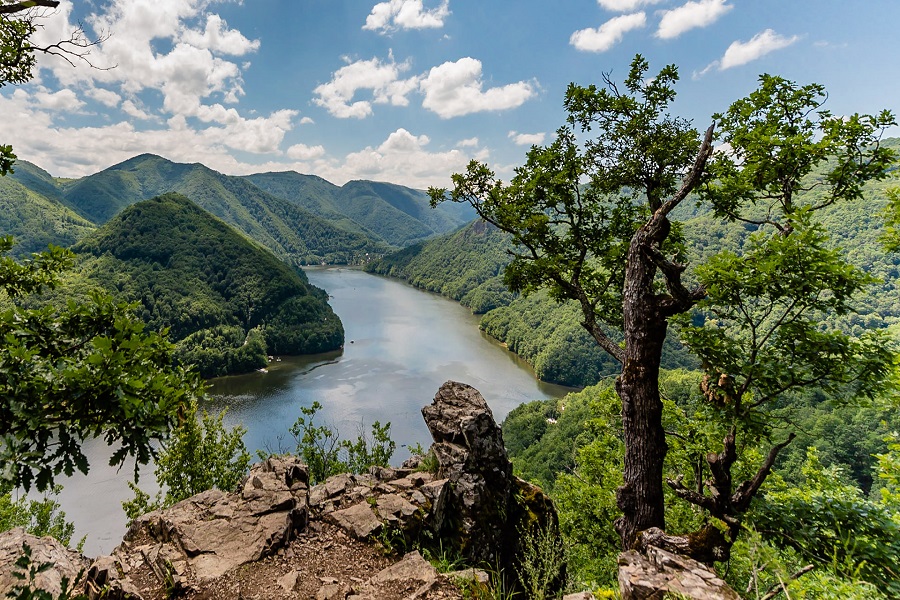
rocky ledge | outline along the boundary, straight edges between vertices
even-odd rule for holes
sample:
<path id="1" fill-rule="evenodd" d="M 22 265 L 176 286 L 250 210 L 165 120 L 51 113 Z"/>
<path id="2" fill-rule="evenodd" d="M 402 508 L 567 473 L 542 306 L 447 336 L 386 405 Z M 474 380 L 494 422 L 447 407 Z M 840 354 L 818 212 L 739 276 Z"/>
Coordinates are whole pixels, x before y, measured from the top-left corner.
<path id="1" fill-rule="evenodd" d="M 399 469 L 374 468 L 364 475 L 342 474 L 310 488 L 308 468 L 293 456 L 274 456 L 253 466 L 239 489 L 229 493 L 211 489 L 163 510 L 143 515 L 132 523 L 121 544 L 109 555 L 91 561 L 48 538 L 34 538 L 17 529 L 0 535 L 0 595 L 18 582 L 12 577 L 13 564 L 24 542 L 33 548 L 34 562 L 51 562 L 55 567 L 42 573 L 39 585 L 56 595 L 63 576 L 76 581 L 90 598 L 155 600 L 179 595 L 190 598 L 316 598 L 323 599 L 462 598 L 456 579 L 487 577 L 477 570 L 440 575 L 414 548 L 433 549 L 465 558 L 471 564 L 494 564 L 513 576 L 505 584 L 515 587 L 521 530 L 557 523 L 552 503 L 540 489 L 514 477 L 498 427 L 486 402 L 474 388 L 448 381 L 422 413 L 435 440 L 431 450 L 439 463 L 435 473 L 422 470 L 418 461 L 409 462 Z M 561 585 L 564 575 L 561 565 L 554 579 Z"/>

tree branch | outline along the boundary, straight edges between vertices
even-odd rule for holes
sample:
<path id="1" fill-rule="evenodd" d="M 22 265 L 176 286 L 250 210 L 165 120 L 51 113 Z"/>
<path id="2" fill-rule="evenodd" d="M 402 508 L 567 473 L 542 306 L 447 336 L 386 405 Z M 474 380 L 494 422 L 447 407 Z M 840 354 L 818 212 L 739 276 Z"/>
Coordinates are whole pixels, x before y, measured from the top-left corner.
<path id="1" fill-rule="evenodd" d="M 730 502 L 735 509 L 741 512 L 745 511 L 749 506 L 750 502 L 767 477 L 778 455 L 782 449 L 792 442 L 796 435 L 792 432 L 785 441 L 772 447 L 769 452 L 764 462 L 752 479 L 744 482 L 739 486 L 737 491 L 731 497 Z"/>
<path id="2" fill-rule="evenodd" d="M 771 600 L 786 590 L 786 582 L 780 582 L 775 585 L 764 595 L 759 600 Z M 788 581 L 792 581 L 797 579 L 801 576 L 813 570 L 815 566 L 811 564 L 802 568 L 790 576 Z"/>
<path id="3" fill-rule="evenodd" d="M 698 185 L 706 164 L 713 151 L 712 142 L 715 125 L 715 122 L 708 127 L 693 166 L 686 176 L 679 191 L 671 198 L 664 202 L 657 211 L 655 211 L 654 218 L 658 216 L 663 217 L 667 215 L 684 200 L 691 191 Z"/>
<path id="4" fill-rule="evenodd" d="M 30 9 L 36 7 L 57 8 L 60 3 L 58 0 L 22 0 L 22 1 L 7 5 L 0 5 L 0 14 L 12 14 Z"/>

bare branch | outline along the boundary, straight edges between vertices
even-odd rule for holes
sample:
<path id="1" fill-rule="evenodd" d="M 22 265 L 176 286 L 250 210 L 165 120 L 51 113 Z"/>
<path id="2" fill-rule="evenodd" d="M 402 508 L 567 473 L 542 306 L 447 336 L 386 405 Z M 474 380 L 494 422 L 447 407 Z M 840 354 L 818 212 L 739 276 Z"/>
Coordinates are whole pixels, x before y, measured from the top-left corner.
<path id="1" fill-rule="evenodd" d="M 764 595 L 759 600 L 771 600 L 783 592 L 786 592 L 786 582 L 780 582 L 774 586 Z M 800 569 L 789 577 L 788 581 L 792 581 L 813 570 L 815 565 L 810 564 Z"/>
<path id="2" fill-rule="evenodd" d="M 797 435 L 792 432 L 785 441 L 772 447 L 769 452 L 765 460 L 752 479 L 744 482 L 739 486 L 737 491 L 732 496 L 730 500 L 735 509 L 741 512 L 745 511 L 749 506 L 750 502 L 769 474 L 774 463 L 780 451 L 794 440 Z"/>
<path id="3" fill-rule="evenodd" d="M 673 196 L 661 205 L 659 209 L 655 211 L 654 218 L 658 216 L 663 217 L 667 215 L 685 199 L 688 195 L 700 182 L 700 178 L 705 168 L 706 163 L 712 154 L 713 149 L 712 142 L 715 124 L 711 124 L 707 130 L 693 166 L 686 176 L 679 191 Z"/>
<path id="4" fill-rule="evenodd" d="M 14 4 L 0 5 L 0 14 L 13 14 L 27 10 L 36 7 L 57 8 L 60 3 L 58 0 L 23 0 Z"/>

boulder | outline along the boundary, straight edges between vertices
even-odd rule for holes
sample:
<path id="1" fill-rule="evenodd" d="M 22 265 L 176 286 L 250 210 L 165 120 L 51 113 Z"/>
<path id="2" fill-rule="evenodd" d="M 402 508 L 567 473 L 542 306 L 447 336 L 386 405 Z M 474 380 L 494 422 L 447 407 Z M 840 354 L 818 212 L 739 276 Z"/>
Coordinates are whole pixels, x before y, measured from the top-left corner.
<path id="1" fill-rule="evenodd" d="M 692 559 L 671 553 L 653 546 L 649 546 L 645 555 L 633 550 L 620 554 L 618 559 L 619 569 L 619 586 L 622 600 L 642 600 L 675 597 L 690 600 L 740 600 L 740 596 L 723 581 L 712 569 Z"/>
<path id="2" fill-rule="evenodd" d="M 52 567 L 38 574 L 34 582 L 36 586 L 49 592 L 54 598 L 60 593 L 63 579 L 68 581 L 69 591 L 73 588 L 90 565 L 90 561 L 79 553 L 71 550 L 50 536 L 37 537 L 26 532 L 22 527 L 0 533 L 0 597 L 7 598 L 7 593 L 23 581 L 13 576 L 18 570 L 15 563 L 23 554 L 23 544 L 27 544 L 31 549 L 31 562 L 35 567 L 48 562 Z"/>
<path id="3" fill-rule="evenodd" d="M 297 533 L 305 528 L 308 518 L 307 486 L 308 482 L 308 468 L 293 457 L 272 457 L 252 467 L 240 490 L 233 493 L 211 490 L 198 494 L 167 509 L 146 514 L 134 521 L 125 536 L 126 545 L 117 550 L 118 554 L 139 551 L 156 576 L 163 581 L 184 578 L 201 582 L 217 578 L 233 568 L 271 555 L 288 544 Z"/>

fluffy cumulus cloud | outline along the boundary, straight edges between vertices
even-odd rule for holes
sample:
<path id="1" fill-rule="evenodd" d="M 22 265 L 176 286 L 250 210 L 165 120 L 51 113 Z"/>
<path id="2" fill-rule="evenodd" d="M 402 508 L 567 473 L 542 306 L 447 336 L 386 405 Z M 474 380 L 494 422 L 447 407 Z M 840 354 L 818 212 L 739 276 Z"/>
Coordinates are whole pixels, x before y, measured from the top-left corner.
<path id="1" fill-rule="evenodd" d="M 324 147 L 320 145 L 310 146 L 300 143 L 289 147 L 286 152 L 287 156 L 295 160 L 303 161 L 307 161 L 322 157 L 326 154 Z"/>
<path id="2" fill-rule="evenodd" d="M 712 70 L 717 69 L 721 71 L 746 64 L 762 57 L 774 51 L 790 46 L 801 38 L 797 36 L 783 36 L 771 29 L 767 29 L 745 42 L 735 41 L 727 48 L 722 58 L 714 61 L 700 71 L 693 74 L 693 78 L 697 79 L 702 77 Z"/>
<path id="3" fill-rule="evenodd" d="M 212 128 L 205 135 L 212 139 L 220 138 L 221 132 L 233 133 L 236 140 L 251 131 L 265 132 L 261 140 L 241 149 L 252 151 L 271 151 L 274 140 L 289 129 L 293 111 L 279 111 L 268 117 L 244 118 L 234 106 L 244 94 L 241 66 L 231 57 L 243 57 L 257 50 L 261 43 L 229 27 L 225 20 L 210 10 L 217 3 L 210 0 L 112 0 L 102 6 L 102 10 L 85 18 L 86 33 L 101 40 L 91 51 L 90 62 L 98 68 L 73 68 L 65 61 L 52 57 L 42 57 L 40 68 L 51 71 L 60 84 L 71 94 L 81 94 L 105 107 L 120 109 L 126 118 L 169 120 L 173 117 L 192 118 Z M 37 41 L 47 43 L 69 38 L 77 27 L 72 21 L 72 1 L 63 0 L 55 16 L 46 20 Z M 136 98 L 143 92 L 162 95 L 162 106 L 146 107 Z M 60 111 L 81 108 L 82 101 L 72 97 L 56 99 Z"/>
<path id="4" fill-rule="evenodd" d="M 458 149 L 432 152 L 427 149 L 430 139 L 425 135 L 414 135 L 404 128 L 400 128 L 390 134 L 386 140 L 377 147 L 368 147 L 358 152 L 350 153 L 342 163 L 325 169 L 325 172 L 331 171 L 332 175 L 329 179 L 340 182 L 352 178 L 360 178 L 401 182 L 411 187 L 424 188 L 430 185 L 449 185 L 449 173 L 463 171 L 471 156 Z M 484 158 L 484 155 L 476 155 L 475 158 Z"/>
<path id="5" fill-rule="evenodd" d="M 767 29 L 745 42 L 735 41 L 727 49 L 719 63 L 720 71 L 748 63 L 774 51 L 787 47 L 799 40 L 799 36 L 782 36 L 771 29 Z"/>
<path id="6" fill-rule="evenodd" d="M 522 146 L 530 146 L 543 144 L 546 134 L 542 132 L 529 134 L 525 133 L 521 133 L 514 131 L 510 131 L 508 137 L 516 144 Z"/>
<path id="7" fill-rule="evenodd" d="M 71 90 L 67 89 L 51 92 L 45 89 L 39 89 L 33 96 L 40 108 L 50 111 L 57 112 L 74 112 L 78 111 L 83 107 L 85 103 L 79 99 L 75 93 Z"/>
<path id="8" fill-rule="evenodd" d="M 481 61 L 470 57 L 466 57 L 454 62 L 446 62 L 431 69 L 420 81 L 420 90 L 424 95 L 423 106 L 445 119 L 482 111 L 495 111 L 516 108 L 535 95 L 534 85 L 522 81 L 494 88 L 484 89 Z"/>
<path id="9" fill-rule="evenodd" d="M 399 76 L 410 67 L 407 63 L 396 63 L 391 56 L 386 62 L 376 58 L 348 63 L 333 74 L 331 82 L 316 86 L 314 103 L 327 109 L 329 113 L 339 118 L 363 118 L 372 114 L 372 103 L 389 103 L 396 106 L 408 106 L 407 95 L 417 88 L 418 82 L 416 78 L 403 79 Z M 372 99 L 354 99 L 359 91 L 371 91 Z"/>
<path id="10" fill-rule="evenodd" d="M 663 39 L 672 39 L 691 29 L 708 26 L 733 9 L 733 5 L 726 4 L 727 0 L 699 0 L 689 2 L 677 8 L 663 12 L 656 35 Z"/>
<path id="11" fill-rule="evenodd" d="M 612 18 L 598 28 L 588 28 L 574 32 L 570 38 L 570 44 L 582 51 L 595 52 L 605 52 L 611 48 L 620 41 L 628 31 L 644 27 L 646 23 L 646 13 L 639 12 Z"/>
<path id="12" fill-rule="evenodd" d="M 438 28 L 443 27 L 444 21 L 449 15 L 449 0 L 442 0 L 438 6 L 432 9 L 426 9 L 422 0 L 390 0 L 375 4 L 362 29 L 378 31 L 384 33 L 400 29 L 415 29 Z"/>

